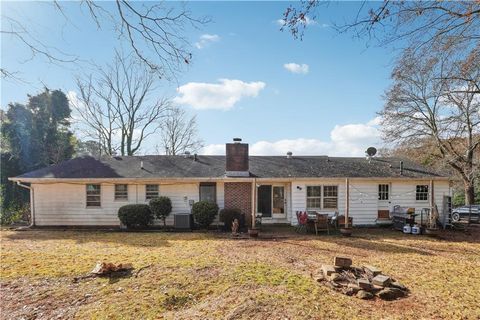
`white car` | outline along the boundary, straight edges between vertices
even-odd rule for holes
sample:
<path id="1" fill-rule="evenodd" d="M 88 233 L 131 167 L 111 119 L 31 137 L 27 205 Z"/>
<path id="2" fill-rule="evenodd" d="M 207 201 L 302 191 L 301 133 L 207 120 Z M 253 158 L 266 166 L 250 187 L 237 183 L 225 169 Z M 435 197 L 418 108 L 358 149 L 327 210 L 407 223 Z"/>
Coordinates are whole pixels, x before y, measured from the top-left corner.
<path id="1" fill-rule="evenodd" d="M 470 214 L 470 206 L 461 206 L 463 207 L 458 207 L 452 210 L 452 219 L 455 223 L 456 222 L 460 221 L 462 218 L 467 219 L 469 218 Z M 480 211 L 480 205 L 471 205 L 471 217 L 477 220 L 479 219 Z"/>

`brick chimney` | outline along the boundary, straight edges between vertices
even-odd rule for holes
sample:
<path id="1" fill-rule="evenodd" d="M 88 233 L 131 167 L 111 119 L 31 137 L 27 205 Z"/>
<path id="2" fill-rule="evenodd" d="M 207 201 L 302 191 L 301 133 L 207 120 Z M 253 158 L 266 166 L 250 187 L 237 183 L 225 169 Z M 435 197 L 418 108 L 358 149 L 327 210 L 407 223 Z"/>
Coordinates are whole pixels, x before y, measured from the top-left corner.
<path id="1" fill-rule="evenodd" d="M 233 177 L 246 177 L 250 176 L 249 169 L 249 157 L 248 144 L 242 143 L 240 138 L 234 138 L 232 143 L 226 143 L 226 176 Z"/>

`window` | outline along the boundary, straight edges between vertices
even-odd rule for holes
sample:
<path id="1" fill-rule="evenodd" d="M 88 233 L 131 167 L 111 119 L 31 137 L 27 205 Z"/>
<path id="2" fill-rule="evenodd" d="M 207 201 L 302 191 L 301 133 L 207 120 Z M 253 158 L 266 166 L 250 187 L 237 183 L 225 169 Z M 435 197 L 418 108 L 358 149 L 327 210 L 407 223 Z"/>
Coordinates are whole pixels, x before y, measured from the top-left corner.
<path id="1" fill-rule="evenodd" d="M 157 185 L 152 185 L 148 184 L 150 185 L 146 185 L 146 200 L 147 200 L 159 197 L 159 186 Z"/>
<path id="2" fill-rule="evenodd" d="M 338 198 L 338 187 L 336 186 L 324 186 L 323 189 L 323 208 L 326 209 L 335 209 L 337 208 Z"/>
<path id="3" fill-rule="evenodd" d="M 419 201 L 428 201 L 429 188 L 428 185 L 417 185 L 416 188 L 416 200 Z"/>
<path id="4" fill-rule="evenodd" d="M 100 207 L 101 205 L 101 185 L 97 184 L 87 184 L 86 187 L 86 206 L 89 207 Z"/>
<path id="5" fill-rule="evenodd" d="M 378 200 L 389 200 L 389 185 L 387 184 L 379 184 L 378 187 Z"/>
<path id="6" fill-rule="evenodd" d="M 115 200 L 128 200 L 128 185 L 126 184 L 116 184 L 115 187 Z"/>
<path id="7" fill-rule="evenodd" d="M 200 192 L 199 197 L 200 201 L 216 202 L 216 184 L 214 183 L 200 183 L 199 192 Z"/>
<path id="8" fill-rule="evenodd" d="M 307 209 L 310 209 L 321 208 L 321 186 L 307 186 Z"/>

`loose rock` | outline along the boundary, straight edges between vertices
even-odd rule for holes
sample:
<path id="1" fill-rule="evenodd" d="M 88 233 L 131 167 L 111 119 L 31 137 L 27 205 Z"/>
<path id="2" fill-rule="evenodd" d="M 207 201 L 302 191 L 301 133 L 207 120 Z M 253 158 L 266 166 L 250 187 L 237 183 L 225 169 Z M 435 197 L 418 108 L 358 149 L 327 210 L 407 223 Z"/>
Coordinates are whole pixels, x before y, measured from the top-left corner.
<path id="1" fill-rule="evenodd" d="M 325 277 L 327 277 L 331 275 L 333 272 L 334 274 L 336 270 L 335 270 L 334 266 L 330 265 L 322 265 L 322 270 Z"/>
<path id="2" fill-rule="evenodd" d="M 370 288 L 372 287 L 370 281 L 367 279 L 357 279 L 357 283 L 360 288 L 366 290 L 372 289 Z"/>
<path id="3" fill-rule="evenodd" d="M 391 281 L 390 277 L 383 275 L 377 275 L 372 279 L 372 283 L 375 285 L 377 285 L 385 287 L 389 285 Z"/>
<path id="4" fill-rule="evenodd" d="M 382 273 L 381 269 L 378 268 L 370 265 L 367 265 L 363 267 L 366 272 L 374 277 Z"/>
<path id="5" fill-rule="evenodd" d="M 334 257 L 334 264 L 335 266 L 344 267 L 350 267 L 352 264 L 352 259 L 347 257 L 341 257 L 338 256 Z"/>
<path id="6" fill-rule="evenodd" d="M 404 291 L 408 291 L 407 290 L 406 286 L 401 283 L 397 281 L 395 281 L 390 284 L 390 287 L 396 288 Z"/>
<path id="7" fill-rule="evenodd" d="M 407 294 L 405 292 L 397 288 L 391 288 L 389 287 L 382 290 L 375 294 L 381 299 L 389 301 L 397 299 L 401 297 L 403 297 Z"/>
<path id="8" fill-rule="evenodd" d="M 373 294 L 369 292 L 364 290 L 361 290 L 357 292 L 356 296 L 357 298 L 367 300 L 367 299 L 371 299 L 375 296 Z"/>

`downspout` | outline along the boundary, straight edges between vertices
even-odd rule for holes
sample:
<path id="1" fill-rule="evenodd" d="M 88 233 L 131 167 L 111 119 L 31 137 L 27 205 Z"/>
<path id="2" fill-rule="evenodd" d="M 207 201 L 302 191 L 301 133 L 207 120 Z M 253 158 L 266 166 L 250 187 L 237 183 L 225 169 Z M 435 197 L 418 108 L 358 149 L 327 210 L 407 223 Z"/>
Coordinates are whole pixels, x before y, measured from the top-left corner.
<path id="1" fill-rule="evenodd" d="M 22 184 L 20 181 L 16 181 L 17 185 L 19 186 L 30 190 L 30 199 L 31 217 L 31 221 L 29 227 L 31 227 L 35 226 L 35 216 L 34 197 L 34 191 L 33 187 Z"/>
<path id="2" fill-rule="evenodd" d="M 345 182 L 346 188 L 345 213 L 345 227 L 347 230 L 350 226 L 349 225 L 349 206 L 350 202 L 349 199 L 350 195 L 350 191 L 349 178 L 346 178 Z"/>
<path id="3" fill-rule="evenodd" d="M 252 200 L 252 210 L 251 208 L 252 224 L 251 222 L 252 229 L 255 229 L 256 225 L 256 178 L 253 179 L 252 188 L 252 196 L 251 194 Z"/>

